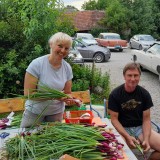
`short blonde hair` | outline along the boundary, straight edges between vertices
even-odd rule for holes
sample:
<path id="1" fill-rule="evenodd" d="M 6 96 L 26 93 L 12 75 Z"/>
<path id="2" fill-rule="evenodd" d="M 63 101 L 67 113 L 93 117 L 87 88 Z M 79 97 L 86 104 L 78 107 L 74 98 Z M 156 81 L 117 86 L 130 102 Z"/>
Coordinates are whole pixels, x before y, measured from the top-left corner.
<path id="1" fill-rule="evenodd" d="M 70 46 L 72 46 L 72 38 L 67 34 L 62 32 L 58 32 L 56 33 L 50 37 L 49 41 L 48 41 L 50 45 L 58 42 L 64 42 L 62 41 L 66 42 L 69 42 Z"/>

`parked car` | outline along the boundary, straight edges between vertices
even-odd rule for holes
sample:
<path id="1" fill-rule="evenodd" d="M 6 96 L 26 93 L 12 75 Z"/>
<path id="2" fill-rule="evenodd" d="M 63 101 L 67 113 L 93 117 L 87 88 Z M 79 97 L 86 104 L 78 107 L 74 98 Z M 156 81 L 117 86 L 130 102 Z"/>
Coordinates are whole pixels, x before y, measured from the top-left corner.
<path id="1" fill-rule="evenodd" d="M 110 49 L 118 50 L 118 51 L 122 52 L 124 48 L 125 50 L 127 47 L 127 42 L 126 40 L 122 40 L 119 34 L 115 33 L 100 33 L 98 37 L 97 39 L 96 37 L 96 39 L 98 43 L 98 45 L 106 47 Z"/>
<path id="2" fill-rule="evenodd" d="M 83 40 L 85 43 L 90 44 L 97 44 L 97 42 L 94 38 L 92 34 L 88 33 L 76 33 L 74 37 L 76 39 Z"/>
<path id="3" fill-rule="evenodd" d="M 150 35 L 142 34 L 137 34 L 139 35 L 135 35 L 130 39 L 129 44 L 130 48 L 132 49 L 132 48 L 141 50 L 145 48 L 149 48 L 152 44 L 153 46 L 153 44 L 156 40 Z"/>
<path id="4" fill-rule="evenodd" d="M 160 42 L 155 42 L 152 46 L 147 49 L 141 50 L 135 50 L 135 53 L 133 55 L 133 60 L 139 63 L 141 67 L 142 71 L 144 69 L 146 69 L 158 75 L 159 75 L 159 80 L 160 78 Z"/>
<path id="5" fill-rule="evenodd" d="M 74 40 L 73 42 L 75 48 L 76 47 L 81 54 L 84 60 L 96 60 L 94 61 L 98 63 L 102 62 L 107 61 L 110 59 L 111 55 L 110 50 L 108 48 L 99 46 L 95 44 L 89 45 L 86 43 L 82 41 L 78 40 Z"/>
<path id="6" fill-rule="evenodd" d="M 74 47 L 73 46 L 70 50 L 67 58 L 68 58 L 74 63 L 80 64 L 84 64 L 84 60 L 82 56 L 78 50 L 79 49 L 77 49 Z"/>

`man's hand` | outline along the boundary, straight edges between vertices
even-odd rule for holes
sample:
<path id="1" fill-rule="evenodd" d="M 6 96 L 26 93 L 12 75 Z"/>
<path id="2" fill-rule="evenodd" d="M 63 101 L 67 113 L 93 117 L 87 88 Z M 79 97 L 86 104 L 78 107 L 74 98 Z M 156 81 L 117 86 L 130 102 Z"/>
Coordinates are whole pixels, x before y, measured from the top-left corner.
<path id="1" fill-rule="evenodd" d="M 139 144 L 139 142 L 135 137 L 131 136 L 129 136 L 126 140 L 127 143 L 130 148 L 136 148 L 135 142 L 137 144 Z"/>
<path id="2" fill-rule="evenodd" d="M 150 150 L 150 146 L 148 142 L 144 140 L 142 143 L 143 150 L 144 152 L 148 152 Z"/>

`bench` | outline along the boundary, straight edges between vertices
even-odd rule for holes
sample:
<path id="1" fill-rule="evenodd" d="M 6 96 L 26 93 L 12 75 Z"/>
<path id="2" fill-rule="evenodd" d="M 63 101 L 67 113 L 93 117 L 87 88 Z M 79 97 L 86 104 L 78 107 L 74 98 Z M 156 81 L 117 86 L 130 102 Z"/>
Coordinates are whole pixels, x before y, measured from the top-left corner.
<path id="1" fill-rule="evenodd" d="M 0 114 L 3 113 L 5 113 L 15 111 L 20 111 L 24 110 L 24 106 L 25 100 L 21 98 L 9 98 L 7 99 L 0 99 Z"/>

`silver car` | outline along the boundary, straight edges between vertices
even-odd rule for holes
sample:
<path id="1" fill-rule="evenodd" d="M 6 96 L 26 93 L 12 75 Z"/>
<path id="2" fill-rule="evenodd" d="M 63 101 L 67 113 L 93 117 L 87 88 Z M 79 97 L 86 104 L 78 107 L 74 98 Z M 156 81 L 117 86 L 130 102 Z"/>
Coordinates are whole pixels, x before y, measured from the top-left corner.
<path id="1" fill-rule="evenodd" d="M 150 35 L 142 34 L 137 34 L 139 35 L 134 35 L 130 40 L 129 45 L 131 49 L 137 49 L 141 50 L 145 48 L 149 48 L 152 44 L 153 46 L 153 44 L 156 40 Z"/>
<path id="2" fill-rule="evenodd" d="M 139 63 L 141 67 L 142 71 L 144 69 L 146 69 L 158 75 L 159 75 L 159 80 L 160 78 L 160 42 L 157 42 L 153 44 L 150 48 L 142 50 L 141 51 L 135 50 L 133 56 L 133 60 Z"/>
<path id="3" fill-rule="evenodd" d="M 104 62 L 109 60 L 111 56 L 111 53 L 109 49 L 108 48 L 99 46 L 95 44 L 91 44 L 89 45 L 86 43 L 82 41 L 76 40 L 74 40 L 73 43 L 74 47 L 76 47 L 81 54 L 84 60 L 93 60 L 98 63 Z"/>

